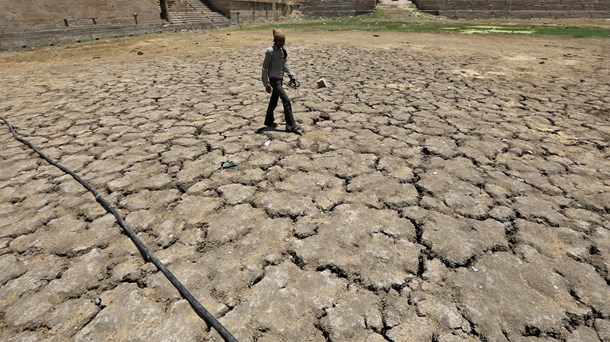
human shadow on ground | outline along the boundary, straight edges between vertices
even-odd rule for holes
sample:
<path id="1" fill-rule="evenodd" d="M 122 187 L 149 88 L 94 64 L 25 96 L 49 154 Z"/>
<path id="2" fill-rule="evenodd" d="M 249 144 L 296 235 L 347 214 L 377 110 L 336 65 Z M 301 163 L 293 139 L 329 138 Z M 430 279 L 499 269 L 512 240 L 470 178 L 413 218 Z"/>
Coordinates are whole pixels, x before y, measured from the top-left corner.
<path id="1" fill-rule="evenodd" d="M 261 134 L 265 132 L 280 132 L 289 133 L 293 134 L 302 135 L 302 132 L 298 131 L 297 132 L 291 131 L 289 131 L 285 129 L 279 129 L 276 127 L 272 127 L 264 126 L 260 128 L 259 127 L 256 131 L 255 130 L 256 134 Z"/>

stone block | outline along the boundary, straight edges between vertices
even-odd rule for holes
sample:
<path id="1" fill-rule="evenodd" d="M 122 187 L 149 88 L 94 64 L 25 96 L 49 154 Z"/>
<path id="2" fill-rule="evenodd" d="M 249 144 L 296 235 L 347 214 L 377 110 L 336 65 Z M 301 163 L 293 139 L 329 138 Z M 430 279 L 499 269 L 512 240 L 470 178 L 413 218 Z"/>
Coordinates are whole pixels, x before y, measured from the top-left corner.
<path id="1" fill-rule="evenodd" d="M 597 2 L 593 1 L 592 2 L 587 4 L 587 9 L 591 11 L 599 11 L 606 12 L 606 17 L 610 19 L 610 3 Z"/>

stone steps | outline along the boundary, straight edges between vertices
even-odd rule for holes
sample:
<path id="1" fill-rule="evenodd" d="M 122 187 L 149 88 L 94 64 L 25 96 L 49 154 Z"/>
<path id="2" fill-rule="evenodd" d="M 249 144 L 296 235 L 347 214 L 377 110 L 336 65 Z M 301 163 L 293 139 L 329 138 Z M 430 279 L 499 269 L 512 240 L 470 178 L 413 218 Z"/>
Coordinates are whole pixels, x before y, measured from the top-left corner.
<path id="1" fill-rule="evenodd" d="M 228 19 L 220 15 L 210 15 L 206 13 L 188 12 L 170 12 L 170 21 L 173 23 L 180 23 L 201 22 L 220 23 L 218 24 L 228 23 Z"/>
<path id="2" fill-rule="evenodd" d="M 378 3 L 377 8 L 384 9 L 405 9 L 413 6 L 412 2 L 408 0 L 382 0 Z"/>
<path id="3" fill-rule="evenodd" d="M 169 15 L 171 23 L 176 25 L 208 23 L 218 26 L 229 25 L 229 19 L 225 17 L 221 14 L 212 10 L 200 0 L 173 0 L 168 2 Z"/>

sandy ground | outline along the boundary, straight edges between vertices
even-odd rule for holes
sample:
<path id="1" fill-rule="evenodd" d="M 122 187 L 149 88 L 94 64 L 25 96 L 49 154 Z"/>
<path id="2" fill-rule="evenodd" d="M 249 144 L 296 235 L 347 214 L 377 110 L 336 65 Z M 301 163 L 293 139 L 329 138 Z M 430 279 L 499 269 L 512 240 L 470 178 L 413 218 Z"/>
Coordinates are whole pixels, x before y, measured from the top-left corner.
<path id="1" fill-rule="evenodd" d="M 576 77 L 578 67 L 584 65 L 594 68 L 606 68 L 605 60 L 610 48 L 610 44 L 607 39 L 576 39 L 549 37 L 520 37 L 519 35 L 417 34 L 386 32 L 382 33 L 362 32 L 318 32 L 314 31 L 300 32 L 287 29 L 289 35 L 287 46 L 297 46 L 304 43 L 313 44 L 333 44 L 374 49 L 404 48 L 416 51 L 420 50 L 432 55 L 445 56 L 454 54 L 459 57 L 473 55 L 473 63 L 481 63 L 484 59 L 490 69 L 500 60 L 510 68 L 508 72 L 518 75 L 530 72 L 549 77 Z M 192 58 L 218 53 L 219 49 L 242 47 L 261 47 L 272 44 L 269 32 L 255 31 L 237 31 L 229 29 L 211 31 L 164 34 L 157 34 L 101 41 L 95 41 L 15 52 L 5 52 L 0 54 L 2 72 L 20 72 L 32 69 L 62 67 L 78 64 L 86 64 L 91 60 L 99 60 L 119 63 L 136 59 L 162 58 L 166 56 Z M 566 75 L 557 75 L 555 65 L 571 66 L 567 70 L 574 70 L 576 74 Z M 587 20 L 566 19 L 557 23 L 588 24 Z M 607 22 L 596 20 L 590 23 L 601 26 Z M 512 19 L 511 23 L 521 23 Z M 540 63 L 542 58 L 546 58 L 544 63 Z"/>

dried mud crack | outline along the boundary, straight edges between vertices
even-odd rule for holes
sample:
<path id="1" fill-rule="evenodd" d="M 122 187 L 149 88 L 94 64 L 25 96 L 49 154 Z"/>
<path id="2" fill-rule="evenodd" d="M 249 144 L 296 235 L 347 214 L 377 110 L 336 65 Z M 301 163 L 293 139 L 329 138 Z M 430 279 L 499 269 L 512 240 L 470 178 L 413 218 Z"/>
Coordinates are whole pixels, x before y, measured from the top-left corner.
<path id="1" fill-rule="evenodd" d="M 172 34 L 0 54 L 2 112 L 24 137 L 97 188 L 186 287 L 239 341 L 610 341 L 610 103 L 610 71 L 603 65 L 610 51 L 607 40 L 498 36 L 483 36 L 346 32 L 290 32 L 287 43 L 291 64 L 301 83 L 300 96 L 292 93 L 295 116 L 305 131 L 301 136 L 273 130 L 261 130 L 268 98 L 258 79 L 263 52 L 270 43 L 270 32 L 221 31 Z M 180 340 L 222 340 L 202 322 L 153 264 L 146 263 L 114 221 L 81 186 L 13 139 L 6 127 L 0 126 L 0 337 L 1 341 Z M 326 77 L 330 87 L 317 89 L 315 80 Z M 229 159 L 237 165 L 229 169 L 220 166 Z"/>

